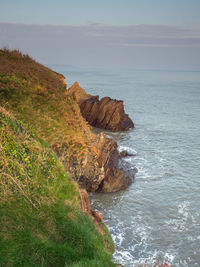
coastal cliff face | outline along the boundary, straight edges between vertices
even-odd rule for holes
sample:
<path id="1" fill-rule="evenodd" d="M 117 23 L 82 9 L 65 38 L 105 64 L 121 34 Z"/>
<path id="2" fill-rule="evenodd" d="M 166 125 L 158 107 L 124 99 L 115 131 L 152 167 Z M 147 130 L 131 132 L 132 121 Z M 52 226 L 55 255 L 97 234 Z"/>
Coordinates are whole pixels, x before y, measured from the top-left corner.
<path id="1" fill-rule="evenodd" d="M 0 223 L 0 249 L 0 265 L 22 266 L 26 264 L 33 266 L 116 266 L 112 261 L 112 254 L 114 250 L 112 239 L 98 212 L 91 209 L 87 192 L 79 187 L 77 183 L 86 189 L 95 191 L 106 176 L 99 161 L 100 155 L 100 136 L 93 134 L 80 113 L 79 107 L 67 92 L 63 76 L 36 62 L 28 56 L 22 54 L 18 51 L 10 51 L 5 49 L 0 51 L 0 212 L 1 216 Z"/>
<path id="2" fill-rule="evenodd" d="M 102 133 L 97 135 L 92 139 L 90 144 L 93 149 L 84 158 L 77 161 L 74 157 L 64 159 L 64 164 L 82 188 L 84 188 L 89 192 L 114 192 L 125 189 L 127 187 L 133 182 L 136 171 L 134 170 L 128 171 L 128 168 L 119 168 L 119 162 L 121 158 L 117 149 L 117 145 L 115 141 L 106 137 L 105 134 Z"/>
<path id="3" fill-rule="evenodd" d="M 66 90 L 66 84 L 64 81 L 64 76 L 57 73 L 39 64 L 27 56 L 16 54 L 2 53 L 0 70 L 2 83 L 0 92 L 1 94 L 1 104 L 6 106 L 9 110 L 13 112 L 17 118 L 29 124 L 39 136 L 48 142 L 63 163 L 65 167 L 72 175 L 79 185 L 88 191 L 107 192 L 114 192 L 125 188 L 134 180 L 134 172 L 128 174 L 126 170 L 119 167 L 120 156 L 119 155 L 116 142 L 108 138 L 103 134 L 97 135 L 91 132 L 90 127 L 81 115 L 79 107 L 73 99 L 74 97 L 79 104 L 91 97 L 76 83 L 71 89 Z M 117 102 L 116 106 L 122 107 L 122 102 Z"/>
<path id="4" fill-rule="evenodd" d="M 107 192 L 113 192 L 124 189 L 134 180 L 134 172 L 127 173 L 126 169 L 119 167 L 120 156 L 118 152 L 116 143 L 102 134 L 98 135 L 92 133 L 90 127 L 81 115 L 80 108 L 74 100 L 71 94 L 71 89 L 66 91 L 66 83 L 63 83 L 64 79 L 63 76 L 36 62 L 27 56 L 21 55 L 16 53 L 6 53 L 5 51 L 0 53 L 2 65 L 0 65 L 1 81 L 0 95 L 1 94 L 0 104 L 4 106 L 16 116 L 16 118 L 31 125 L 33 131 L 41 138 L 48 142 L 50 146 L 56 153 L 59 158 L 64 165 L 66 170 L 72 174 L 74 180 L 78 182 L 80 186 L 88 191 Z M 88 98 L 89 95 L 79 88 L 80 90 L 78 102 Z"/>
<path id="5" fill-rule="evenodd" d="M 115 266 L 111 257 L 114 247 L 111 237 L 102 220 L 102 215 L 96 211 L 91 209 L 88 195 L 86 191 L 80 189 L 69 173 L 64 170 L 63 166 L 51 148 L 47 146 L 44 140 L 38 140 L 32 133 L 27 130 L 25 126 L 10 113 L 0 105 L 0 212 L 1 216 L 0 221 L 0 266 L 86 266 Z"/>
<path id="6" fill-rule="evenodd" d="M 98 96 L 94 96 L 87 94 L 79 85 L 76 81 L 68 90 L 69 94 L 72 96 L 79 106 L 82 116 L 87 120 L 89 124 L 96 127 L 113 131 L 124 131 L 129 130 L 134 128 L 134 125 L 132 121 L 124 111 L 124 106 L 123 101 L 115 100 L 109 97 L 105 97 L 100 100 Z"/>
<path id="7" fill-rule="evenodd" d="M 107 138 L 105 134 L 94 134 L 86 121 L 81 114 L 80 106 L 84 106 L 83 111 L 89 110 L 87 103 L 94 101 L 93 110 L 98 109 L 93 113 L 94 117 L 98 110 L 100 115 L 96 121 L 100 124 L 117 129 L 123 125 L 123 129 L 127 129 L 132 125 L 125 114 L 122 102 L 106 98 L 99 101 L 97 97 L 90 96 L 76 84 L 78 90 L 67 90 L 67 85 L 63 76 L 36 62 L 27 55 L 23 55 L 18 51 L 10 51 L 6 49 L 0 51 L 0 178 L 0 206 L 0 211 L 3 215 L 0 221 L 0 229 L 5 229 L 2 234 L 0 230 L 0 245 L 3 249 L 0 253 L 3 264 L 21 265 L 24 260 L 38 267 L 42 261 L 46 266 L 62 266 L 74 263 L 92 266 L 116 266 L 112 261 L 113 245 L 111 237 L 102 221 L 102 217 L 98 212 L 91 209 L 87 192 L 115 192 L 126 188 L 134 180 L 135 170 L 128 171 L 117 149 L 117 145 L 114 140 Z"/>

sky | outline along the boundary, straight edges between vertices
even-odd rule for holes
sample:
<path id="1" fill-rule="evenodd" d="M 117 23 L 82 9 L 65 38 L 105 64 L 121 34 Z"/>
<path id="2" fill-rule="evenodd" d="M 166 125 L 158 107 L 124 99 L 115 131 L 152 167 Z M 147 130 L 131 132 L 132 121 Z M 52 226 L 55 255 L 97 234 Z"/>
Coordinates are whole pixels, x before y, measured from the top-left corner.
<path id="1" fill-rule="evenodd" d="M 43 64 L 64 64 L 82 67 L 112 67 L 141 69 L 182 70 L 200 70 L 200 0 L 97 0 L 56 0 L 0 0 L 0 47 L 7 47 L 11 49 L 18 49 L 25 53 L 27 53 Z"/>

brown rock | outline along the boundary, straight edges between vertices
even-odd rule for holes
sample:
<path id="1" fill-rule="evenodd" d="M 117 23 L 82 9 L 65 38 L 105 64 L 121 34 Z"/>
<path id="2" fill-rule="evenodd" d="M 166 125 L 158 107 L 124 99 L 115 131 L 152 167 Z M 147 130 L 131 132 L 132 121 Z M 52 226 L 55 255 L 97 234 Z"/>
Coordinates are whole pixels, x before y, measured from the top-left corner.
<path id="1" fill-rule="evenodd" d="M 58 76 L 65 86 L 66 90 L 67 88 L 67 84 L 65 80 L 65 76 L 64 75 L 54 71 L 55 74 L 58 75 Z"/>
<path id="2" fill-rule="evenodd" d="M 125 189 L 133 181 L 134 177 L 128 173 L 127 173 L 125 169 L 119 168 L 119 153 L 117 149 L 117 143 L 113 140 L 106 137 L 104 133 L 99 134 L 99 141 L 97 142 L 98 154 L 98 159 L 99 165 L 103 167 L 104 173 L 104 178 L 99 185 L 97 190 L 95 191 L 102 192 L 114 192 Z"/>
<path id="3" fill-rule="evenodd" d="M 134 178 L 136 172 L 130 170 L 129 166 L 119 166 L 120 158 L 119 153 L 117 149 L 117 145 L 115 141 L 106 137 L 105 133 L 97 134 L 95 139 L 90 142 L 93 148 L 91 152 L 87 154 L 84 158 L 77 162 L 77 158 L 73 157 L 73 156 L 65 158 L 65 162 L 64 163 L 69 172 L 73 175 L 73 178 L 77 181 L 81 188 L 85 189 L 89 192 L 115 192 L 126 188 L 133 182 Z M 75 166 L 79 166 L 78 168 Z"/>
<path id="4" fill-rule="evenodd" d="M 94 210 L 91 209 L 90 202 L 88 194 L 86 190 L 82 189 L 81 191 L 80 189 L 81 202 L 81 206 L 82 210 L 92 218 L 95 222 L 95 223 L 100 224 L 102 223 L 103 217 L 98 211 Z"/>
<path id="5" fill-rule="evenodd" d="M 79 86 L 78 82 L 75 82 L 68 90 L 68 91 L 70 94 L 78 104 L 80 104 L 84 101 L 92 97 L 92 96 L 88 94 Z"/>
<path id="6" fill-rule="evenodd" d="M 90 152 L 86 154 L 83 158 L 78 158 L 72 154 L 70 157 L 66 157 L 62 160 L 66 168 L 72 175 L 75 181 L 77 181 L 81 188 L 85 189 L 89 192 L 114 192 L 125 189 L 127 187 L 133 182 L 135 173 L 125 166 L 119 164 L 121 160 L 117 147 L 117 143 L 113 140 L 106 137 L 105 133 L 97 134 L 98 135 L 93 134 L 93 137 L 89 138 L 87 146 L 90 146 Z M 68 90 L 68 91 L 78 104 L 83 115 L 88 121 L 92 125 L 112 130 L 121 130 L 121 125 L 129 125 L 124 118 L 128 118 L 128 121 L 132 122 L 124 112 L 123 103 L 122 101 L 113 100 L 108 97 L 103 98 L 99 102 L 98 96 L 92 96 L 88 94 L 81 88 L 77 82 Z M 91 210 L 87 204 L 84 208 L 86 210 Z"/>
<path id="7" fill-rule="evenodd" d="M 101 223 L 103 219 L 102 213 L 101 215 L 98 211 L 94 210 L 92 210 L 92 214 L 96 221 L 96 222 Z"/>
<path id="8" fill-rule="evenodd" d="M 120 152 L 120 157 L 123 157 L 134 156 L 134 154 L 130 153 L 127 152 L 129 151 L 124 150 Z"/>
<path id="9" fill-rule="evenodd" d="M 96 127 L 113 131 L 123 131 L 128 130 L 134 128 L 134 125 L 132 121 L 125 112 L 124 109 L 123 101 L 115 100 L 109 97 L 105 97 L 100 100 L 98 96 L 94 96 L 87 94 L 79 85 L 76 81 L 68 90 L 69 94 L 73 97 L 78 104 L 79 105 L 82 116 L 87 120 L 89 124 Z"/>
<path id="10" fill-rule="evenodd" d="M 90 201 L 88 195 L 88 193 L 86 192 L 87 191 L 82 189 L 80 192 L 81 200 L 81 207 L 83 211 L 91 215 L 92 213 L 91 207 L 90 205 Z"/>

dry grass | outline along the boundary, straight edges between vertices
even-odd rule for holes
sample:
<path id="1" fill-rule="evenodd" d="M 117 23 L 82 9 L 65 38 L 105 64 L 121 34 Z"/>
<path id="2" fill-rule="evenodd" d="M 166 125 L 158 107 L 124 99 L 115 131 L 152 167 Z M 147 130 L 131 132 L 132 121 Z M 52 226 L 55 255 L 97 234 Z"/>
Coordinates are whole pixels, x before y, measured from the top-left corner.
<path id="1" fill-rule="evenodd" d="M 83 157 L 92 147 L 90 146 L 91 140 L 95 138 L 86 122 L 80 114 L 79 108 L 72 98 L 68 94 L 62 80 L 63 79 L 60 75 L 36 62 L 27 56 L 23 56 L 19 51 L 0 50 L 0 104 L 3 105 L 14 113 L 16 117 L 24 122 L 29 124 L 32 128 L 31 130 L 47 141 L 50 145 L 54 149 L 61 159 L 65 157 Z"/>
<path id="2" fill-rule="evenodd" d="M 54 72 L 50 69 L 38 63 L 30 57 L 27 55 L 22 54 L 20 51 L 16 50 L 10 51 L 10 50 L 5 48 L 5 49 L 0 50 L 0 73 L 4 73 L 10 76 L 14 75 L 18 76 L 24 80 L 28 81 L 27 80 L 39 85 L 43 88 L 46 88 L 49 92 L 57 94 L 58 93 L 57 88 L 62 88 L 63 90 L 66 86 L 64 85 L 62 80 L 60 74 Z"/>
<path id="3" fill-rule="evenodd" d="M 44 148 L 41 143 L 36 140 L 32 134 L 30 134 L 20 122 L 16 120 L 7 112 L 1 106 L 0 111 L 0 138 L 1 142 L 0 165 L 0 203 L 8 202 L 17 196 L 12 192 L 19 192 L 36 210 L 42 204 L 50 206 L 56 203 L 55 194 L 50 193 L 49 187 L 50 183 L 54 187 L 60 175 L 65 177 L 71 190 L 71 194 L 75 194 L 73 199 L 79 202 L 78 197 L 79 195 L 77 185 L 68 179 L 57 159 L 55 154 L 48 147 Z M 57 185 L 58 192 L 62 188 L 63 183 Z M 48 185 L 45 190 L 45 184 Z M 67 197 L 71 199 L 71 195 Z"/>
<path id="4" fill-rule="evenodd" d="M 26 55 L 22 54 L 18 51 L 10 51 L 6 49 L 0 51 L 0 215 L 0 266 L 32 266 L 45 267 L 50 266 L 54 267 L 69 266 L 114 266 L 110 255 L 105 247 L 105 239 L 109 240 L 107 247 L 113 244 L 108 233 L 106 238 L 97 232 L 91 220 L 80 211 L 80 198 L 78 186 L 65 171 L 61 162 L 71 157 L 75 160 L 84 156 L 91 149 L 90 142 L 94 137 L 85 121 L 80 115 L 79 108 L 66 92 L 66 85 L 62 82 L 63 77 L 38 63 Z M 50 149 L 53 148 L 56 154 Z"/>
<path id="5" fill-rule="evenodd" d="M 107 252 L 104 239 L 96 230 L 91 220 L 80 211 L 80 198 L 78 186 L 65 171 L 54 152 L 42 140 L 38 141 L 31 132 L 27 131 L 26 127 L 9 113 L 4 108 L 0 107 L 0 138 L 1 142 L 0 165 L 0 215 L 0 266 L 62 266 L 73 266 L 74 263 L 78 266 L 93 266 L 95 261 L 95 266 L 115 266 L 112 262 L 111 257 Z"/>

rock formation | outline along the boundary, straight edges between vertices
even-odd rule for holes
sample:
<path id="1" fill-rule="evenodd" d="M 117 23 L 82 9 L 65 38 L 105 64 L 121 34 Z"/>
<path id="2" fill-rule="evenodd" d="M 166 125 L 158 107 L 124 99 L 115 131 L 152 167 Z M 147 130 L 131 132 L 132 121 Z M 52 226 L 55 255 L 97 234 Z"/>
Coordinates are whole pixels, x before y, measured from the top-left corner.
<path id="1" fill-rule="evenodd" d="M 74 157 L 66 158 L 64 163 L 66 167 L 80 186 L 80 187 L 85 189 L 89 192 L 115 192 L 126 188 L 133 182 L 136 171 L 132 170 L 128 167 L 124 168 L 122 164 L 120 165 L 121 158 L 117 149 L 117 144 L 114 140 L 107 138 L 105 133 L 97 134 L 95 139 L 91 141 L 91 145 L 94 149 L 87 154 L 87 156 L 82 159 L 78 162 Z"/>
<path id="2" fill-rule="evenodd" d="M 92 210 L 90 203 L 90 201 L 87 191 L 85 189 L 81 189 L 80 191 L 81 203 L 81 209 L 91 217 L 95 222 L 99 224 L 102 223 L 103 216 L 96 210 Z"/>
<path id="3" fill-rule="evenodd" d="M 132 121 L 125 112 L 124 109 L 123 101 L 115 100 L 109 97 L 105 97 L 99 100 L 99 96 L 94 96 L 87 94 L 79 85 L 76 81 L 68 90 L 69 94 L 73 97 L 78 104 L 79 105 L 82 116 L 87 120 L 89 124 L 96 127 L 113 131 L 125 131 L 134 128 L 134 125 Z"/>
<path id="4" fill-rule="evenodd" d="M 105 98 L 99 101 L 97 97 L 87 94 L 76 82 L 68 91 L 66 88 L 65 77 L 61 74 L 55 72 L 37 63 L 27 56 L 24 56 L 16 50 L 10 55 L 9 51 L 1 51 L 0 56 L 1 60 L 0 71 L 3 75 L 1 78 L 1 105 L 5 106 L 9 103 L 11 111 L 15 114 L 18 119 L 31 124 L 33 128 L 51 147 L 64 165 L 65 169 L 71 173 L 74 179 L 78 182 L 80 186 L 88 191 L 97 192 L 114 192 L 125 188 L 134 180 L 134 171 L 127 172 L 128 167 L 120 164 L 123 160 L 119 155 L 116 142 L 108 138 L 103 134 L 95 135 L 81 114 L 81 110 L 80 106 L 83 106 L 82 114 L 85 113 L 89 104 L 95 102 L 90 106 L 91 110 L 88 109 L 88 114 L 94 117 L 87 117 L 89 121 L 93 118 L 94 122 L 97 121 L 93 125 L 112 130 L 128 129 L 132 122 L 124 112 L 122 101 L 111 100 L 110 98 Z M 10 75 L 16 75 L 15 81 L 6 77 Z M 14 100 L 10 102 L 11 94 Z"/>
<path id="5" fill-rule="evenodd" d="M 120 157 L 124 158 L 125 157 L 135 156 L 135 154 L 131 153 L 127 152 L 129 151 L 124 150 L 120 152 Z"/>

